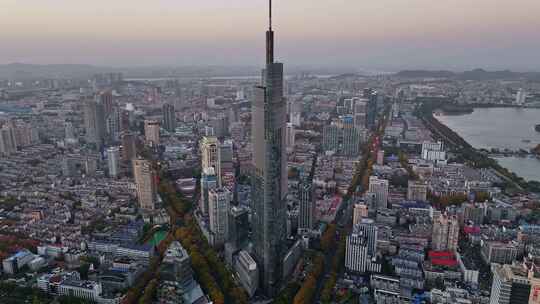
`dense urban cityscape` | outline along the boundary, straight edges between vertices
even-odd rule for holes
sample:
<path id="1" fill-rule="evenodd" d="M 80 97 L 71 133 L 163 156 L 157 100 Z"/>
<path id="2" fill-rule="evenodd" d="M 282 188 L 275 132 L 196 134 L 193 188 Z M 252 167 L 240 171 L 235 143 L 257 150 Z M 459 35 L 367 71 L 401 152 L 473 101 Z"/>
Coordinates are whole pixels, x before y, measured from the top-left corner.
<path id="1" fill-rule="evenodd" d="M 128 77 L 122 72 L 106 72 L 83 76 L 32 76 L 24 71 L 0 80 L 0 303 L 194 304 L 255 303 L 295 304 L 322 303 L 426 303 L 503 304 L 540 303 L 540 73 L 475 70 L 464 72 L 409 70 L 393 73 L 320 75 L 310 72 L 287 74 L 287 65 L 276 61 L 274 47 L 280 36 L 272 27 L 272 0 L 266 37 L 266 61 L 260 76 L 174 76 L 147 78 Z M 506 146 L 476 142 L 480 128 L 467 133 L 457 121 L 475 113 L 491 117 L 495 111 L 512 111 L 526 126 L 529 135 L 510 136 L 516 143 Z M 507 161 L 533 163 L 532 168 L 506 166 Z M 487 118 L 488 130 L 499 123 Z"/>

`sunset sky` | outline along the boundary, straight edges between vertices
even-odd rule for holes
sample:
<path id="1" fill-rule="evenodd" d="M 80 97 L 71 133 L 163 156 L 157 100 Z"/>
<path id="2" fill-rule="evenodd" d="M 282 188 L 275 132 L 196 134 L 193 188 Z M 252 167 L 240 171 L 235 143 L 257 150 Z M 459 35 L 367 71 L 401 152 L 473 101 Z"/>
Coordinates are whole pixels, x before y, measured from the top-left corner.
<path id="1" fill-rule="evenodd" d="M 465 69 L 478 67 L 487 68 L 507 68 L 519 70 L 540 70 L 540 0 L 274 0 L 274 28 L 276 32 L 276 58 L 290 65 L 342 66 L 389 69 L 406 68 L 436 68 Z M 264 32 L 266 27 L 267 3 L 263 0 L 0 0 L 0 63 L 20 62 L 29 63 L 82 63 L 120 66 L 143 65 L 259 65 L 264 61 Z"/>

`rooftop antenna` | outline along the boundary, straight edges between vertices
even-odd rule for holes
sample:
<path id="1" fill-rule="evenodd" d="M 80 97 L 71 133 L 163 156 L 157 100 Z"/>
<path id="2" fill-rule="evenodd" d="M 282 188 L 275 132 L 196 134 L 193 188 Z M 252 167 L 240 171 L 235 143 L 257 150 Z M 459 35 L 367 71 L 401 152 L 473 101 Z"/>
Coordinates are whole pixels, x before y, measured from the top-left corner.
<path id="1" fill-rule="evenodd" d="M 269 29 L 272 30 L 272 0 L 269 0 Z"/>
<path id="2" fill-rule="evenodd" d="M 274 33 L 272 29 L 272 0 L 269 0 L 269 29 L 266 33 L 266 63 L 269 64 L 274 63 Z"/>

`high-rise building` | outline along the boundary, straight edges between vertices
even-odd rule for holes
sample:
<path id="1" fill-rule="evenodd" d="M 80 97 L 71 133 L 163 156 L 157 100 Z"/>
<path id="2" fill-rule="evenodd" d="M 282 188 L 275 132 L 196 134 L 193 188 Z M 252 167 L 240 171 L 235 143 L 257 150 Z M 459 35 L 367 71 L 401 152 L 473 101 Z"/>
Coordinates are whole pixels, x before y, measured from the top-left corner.
<path id="1" fill-rule="evenodd" d="M 376 126 L 377 108 L 378 98 L 379 100 L 378 94 L 376 91 L 370 88 L 365 88 L 367 89 L 364 89 L 363 97 L 367 99 L 368 99 L 367 105 L 366 122 L 366 128 L 372 130 L 374 130 Z"/>
<path id="2" fill-rule="evenodd" d="M 363 218 L 355 225 L 353 229 L 356 233 L 361 232 L 367 239 L 368 255 L 374 257 L 377 252 L 377 241 L 378 229 L 373 219 Z"/>
<path id="3" fill-rule="evenodd" d="M 342 139 L 342 147 L 341 154 L 347 156 L 357 156 L 360 152 L 360 147 L 361 137 L 360 130 L 354 126 L 354 121 L 353 117 L 349 116 L 344 116 L 342 119 L 342 123 L 343 127 L 342 132 L 343 132 Z"/>
<path id="4" fill-rule="evenodd" d="M 191 267 L 191 261 L 188 253 L 178 241 L 173 241 L 169 246 L 166 251 L 160 269 L 160 279 L 166 281 L 179 282 L 182 287 L 188 287 L 192 284 L 193 280 L 193 271 Z"/>
<path id="5" fill-rule="evenodd" d="M 165 103 L 167 104 L 164 104 L 162 109 L 163 119 L 163 123 L 164 129 L 171 133 L 175 132 L 176 126 L 176 117 L 174 105 L 169 103 Z"/>
<path id="6" fill-rule="evenodd" d="M 114 106 L 110 113 L 109 111 L 106 120 L 106 130 L 108 137 L 109 140 L 113 142 L 118 142 L 120 138 L 120 133 L 121 129 L 120 122 L 120 115 L 119 108 Z"/>
<path id="7" fill-rule="evenodd" d="M 365 274 L 366 273 L 376 273 L 381 271 L 382 264 L 377 263 L 375 257 L 369 254 L 369 244 L 368 237 L 362 230 L 354 229 L 352 233 L 347 237 L 346 244 L 345 266 L 348 271 L 355 273 Z"/>
<path id="8" fill-rule="evenodd" d="M 86 138 L 87 142 L 92 143 L 99 147 L 103 145 L 106 133 L 105 113 L 104 107 L 102 103 L 94 100 L 90 100 L 85 103 L 84 110 L 84 120 L 85 124 Z"/>
<path id="9" fill-rule="evenodd" d="M 70 122 L 66 121 L 64 124 L 65 136 L 65 141 L 68 143 L 73 143 L 77 142 L 76 135 L 75 137 L 75 132 L 73 124 Z"/>
<path id="10" fill-rule="evenodd" d="M 151 144 L 152 146 L 156 146 L 160 144 L 160 124 L 158 121 L 154 120 L 146 120 L 145 119 L 144 124 L 145 137 L 147 144 Z"/>
<path id="11" fill-rule="evenodd" d="M 303 180 L 299 185 L 298 193 L 299 195 L 299 205 L 298 232 L 309 231 L 314 228 L 315 220 L 315 203 L 313 197 L 313 187 L 311 182 L 307 180 Z"/>
<path id="12" fill-rule="evenodd" d="M 123 133 L 121 138 L 122 142 L 122 157 L 125 162 L 130 162 L 137 156 L 136 139 L 136 135 L 132 133 L 128 132 L 124 133 Z"/>
<path id="13" fill-rule="evenodd" d="M 249 210 L 247 207 L 239 206 L 232 206 L 230 210 L 229 219 L 229 242 L 233 244 L 235 248 L 242 248 L 247 245 L 249 232 Z"/>
<path id="14" fill-rule="evenodd" d="M 107 160 L 109 172 L 109 176 L 111 177 L 115 177 L 119 176 L 120 154 L 120 149 L 117 147 L 111 147 L 107 149 Z"/>
<path id="15" fill-rule="evenodd" d="M 333 122 L 323 128 L 323 149 L 326 151 L 333 151 L 340 155 L 356 157 L 360 152 L 360 144 L 363 138 L 361 129 L 356 127 L 354 124 L 354 119 L 351 115 L 342 116 L 340 122 Z"/>
<path id="16" fill-rule="evenodd" d="M 527 94 L 523 89 L 519 89 L 516 95 L 515 105 L 523 105 L 525 102 Z"/>
<path id="17" fill-rule="evenodd" d="M 427 188 L 428 188 L 426 183 L 415 181 L 409 181 L 408 184 L 407 196 L 407 200 L 414 201 L 427 201 Z"/>
<path id="18" fill-rule="evenodd" d="M 16 146 L 13 129 L 9 126 L 8 125 L 4 125 L 0 130 L 0 153 L 3 155 L 7 156 L 12 154 L 16 152 L 17 151 Z"/>
<path id="19" fill-rule="evenodd" d="M 337 124 L 333 123 L 329 125 L 328 125 L 323 128 L 323 149 L 326 151 L 333 151 L 337 153 L 340 149 L 339 145 L 341 133 L 341 129 Z"/>
<path id="20" fill-rule="evenodd" d="M 234 264 L 234 267 L 238 275 L 240 283 L 249 296 L 252 297 L 255 293 L 258 287 L 259 281 L 259 273 L 256 262 L 254 260 L 247 251 L 243 250 L 238 254 Z"/>
<path id="21" fill-rule="evenodd" d="M 368 216 L 368 209 L 367 205 L 363 204 L 356 204 L 354 205 L 353 216 L 353 226 L 359 223 L 363 218 L 367 218 Z"/>
<path id="22" fill-rule="evenodd" d="M 213 167 L 203 167 L 200 181 L 201 187 L 201 193 L 199 205 L 199 209 L 204 216 L 209 216 L 209 192 L 210 190 L 218 188 L 218 184 L 216 175 Z"/>
<path id="23" fill-rule="evenodd" d="M 221 153 L 220 144 L 219 140 L 215 137 L 203 137 L 200 142 L 201 162 L 201 168 L 213 168 L 217 181 L 218 187 L 221 187 Z"/>
<path id="24" fill-rule="evenodd" d="M 294 151 L 295 143 L 295 129 L 293 124 L 291 123 L 287 123 L 286 134 L 286 148 L 288 153 L 290 153 Z"/>
<path id="25" fill-rule="evenodd" d="M 371 176 L 369 179 L 369 193 L 373 193 L 375 198 L 374 206 L 377 210 L 384 209 L 388 208 L 388 193 L 389 185 L 388 180 L 380 179 L 376 176 Z"/>
<path id="26" fill-rule="evenodd" d="M 538 270 L 534 264 L 530 265 L 525 264 L 505 265 L 501 265 L 493 264 L 496 266 L 492 266 L 492 271 L 493 277 L 489 304 L 521 304 L 540 303 L 540 276 Z"/>
<path id="27" fill-rule="evenodd" d="M 432 249 L 436 251 L 453 251 L 457 250 L 458 241 L 459 235 L 459 222 L 456 216 L 450 216 L 445 214 L 441 214 L 441 215 L 433 220 L 432 243 Z"/>
<path id="28" fill-rule="evenodd" d="M 252 224 L 255 258 L 260 269 L 263 293 L 270 296 L 276 294 L 279 288 L 283 270 L 283 259 L 286 252 L 286 200 L 288 183 L 287 178 L 286 131 L 286 105 L 283 94 L 283 64 L 274 62 L 274 33 L 272 29 L 271 14 L 271 0 L 270 2 L 270 24 L 269 29 L 266 33 L 266 67 L 263 71 L 262 84 L 256 88 L 254 101 L 252 105 L 252 132 L 253 154 L 252 194 L 253 208 L 253 220 Z"/>
<path id="29" fill-rule="evenodd" d="M 137 195 L 139 203 L 139 208 L 147 210 L 154 210 L 157 197 L 156 174 L 151 162 L 147 160 L 143 159 L 133 159 L 133 171 L 136 184 Z"/>
<path id="30" fill-rule="evenodd" d="M 101 92 L 99 95 L 99 100 L 102 105 L 103 105 L 104 109 L 104 113 L 107 115 L 113 112 L 114 104 L 114 100 L 113 96 L 112 91 L 108 90 L 108 91 Z"/>
<path id="31" fill-rule="evenodd" d="M 211 234 L 211 238 L 210 242 L 215 246 L 223 245 L 228 240 L 229 213 L 230 203 L 232 200 L 232 193 L 226 188 L 211 189 L 208 194 L 209 206 L 209 229 Z"/>

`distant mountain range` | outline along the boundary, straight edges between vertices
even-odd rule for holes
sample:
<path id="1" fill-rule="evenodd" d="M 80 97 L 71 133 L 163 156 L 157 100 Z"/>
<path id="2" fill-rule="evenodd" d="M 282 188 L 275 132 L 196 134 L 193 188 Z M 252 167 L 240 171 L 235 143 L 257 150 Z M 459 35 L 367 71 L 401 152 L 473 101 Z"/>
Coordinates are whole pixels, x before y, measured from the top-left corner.
<path id="1" fill-rule="evenodd" d="M 261 67 L 257 66 L 232 67 L 220 66 L 208 66 L 204 67 L 198 66 L 168 67 L 163 66 L 133 67 L 109 67 L 80 64 L 56 64 L 42 65 L 18 63 L 0 65 L 0 79 L 21 80 L 27 80 L 49 78 L 87 79 L 96 74 L 103 73 L 119 72 L 123 73 L 125 78 L 154 78 L 177 77 L 214 77 L 237 76 L 256 76 L 260 74 Z M 407 78 L 446 78 L 462 80 L 485 80 L 502 79 L 509 80 L 526 79 L 540 81 L 540 72 L 528 72 L 524 73 L 507 70 L 499 71 L 488 71 L 481 69 L 476 69 L 471 71 L 455 72 L 443 70 L 405 70 L 394 74 L 386 73 L 386 75 Z M 339 68 L 309 68 L 297 66 L 286 66 L 286 73 L 290 75 L 304 73 L 315 75 L 338 75 L 334 78 L 360 77 L 374 73 L 352 73 L 351 69 Z"/>
<path id="2" fill-rule="evenodd" d="M 398 77 L 409 78 L 449 78 L 461 80 L 493 80 L 497 79 L 512 80 L 523 79 L 536 80 L 540 80 L 540 72 L 513 72 L 509 70 L 497 71 L 488 71 L 481 69 L 474 69 L 474 70 L 456 73 L 456 72 L 440 70 L 442 71 L 418 70 L 406 70 L 393 74 Z"/>
<path id="3" fill-rule="evenodd" d="M 199 77 L 256 76 L 260 75 L 261 66 L 240 66 L 236 67 L 226 66 L 183 66 L 175 67 L 157 66 L 135 67 L 109 67 L 79 64 L 56 64 L 42 65 L 19 63 L 0 65 L 0 79 L 21 80 L 27 80 L 47 78 L 74 78 L 87 79 L 93 75 L 103 73 L 119 72 L 123 73 L 125 78 L 155 78 L 178 77 Z M 293 74 L 308 73 L 314 75 L 333 75 L 350 72 L 352 69 L 336 68 L 309 68 L 298 66 L 286 66 L 286 74 Z"/>

